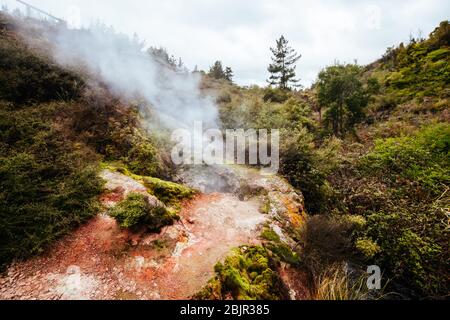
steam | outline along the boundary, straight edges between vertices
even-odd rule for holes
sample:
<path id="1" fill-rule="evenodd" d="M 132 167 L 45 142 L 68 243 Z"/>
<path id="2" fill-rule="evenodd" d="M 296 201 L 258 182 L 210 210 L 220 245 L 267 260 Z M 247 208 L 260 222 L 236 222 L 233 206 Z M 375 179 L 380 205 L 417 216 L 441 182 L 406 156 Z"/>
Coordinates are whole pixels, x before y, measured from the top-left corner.
<path id="1" fill-rule="evenodd" d="M 212 97 L 202 96 L 199 89 L 200 75 L 187 72 L 178 72 L 170 68 L 145 51 L 139 41 L 130 39 L 127 35 L 118 34 L 101 26 L 94 26 L 87 30 L 69 30 L 61 26 L 47 35 L 53 46 L 53 53 L 57 62 L 65 66 L 76 67 L 83 63 L 92 72 L 98 75 L 108 85 L 110 89 L 124 97 L 132 98 L 139 97 L 144 99 L 146 103 L 141 107 L 150 109 L 149 104 L 158 117 L 160 122 L 169 129 L 188 128 L 192 127 L 195 121 L 201 121 L 211 127 L 217 127 L 218 110 Z"/>

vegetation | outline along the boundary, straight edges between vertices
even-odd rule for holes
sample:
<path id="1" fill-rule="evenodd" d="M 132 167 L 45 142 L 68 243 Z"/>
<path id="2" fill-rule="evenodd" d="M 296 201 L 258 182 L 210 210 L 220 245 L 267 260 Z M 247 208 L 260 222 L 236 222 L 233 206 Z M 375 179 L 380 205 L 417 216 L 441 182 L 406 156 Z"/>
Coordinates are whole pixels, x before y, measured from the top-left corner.
<path id="1" fill-rule="evenodd" d="M 298 55 L 293 48 L 289 47 L 289 43 L 285 37 L 281 36 L 279 40 L 277 40 L 275 48 L 270 48 L 273 55 L 272 60 L 272 64 L 268 68 L 268 70 L 271 75 L 268 81 L 270 85 L 276 86 L 280 89 L 284 90 L 288 89 L 292 86 L 297 86 L 299 81 L 296 77 L 296 64 L 301 57 L 301 55 Z"/>
<path id="2" fill-rule="evenodd" d="M 208 75 L 212 78 L 218 80 L 225 80 L 231 83 L 232 83 L 234 75 L 232 70 L 230 67 L 226 67 L 225 70 L 221 61 L 216 61 L 212 67 L 211 67 L 209 72 Z"/>
<path id="3" fill-rule="evenodd" d="M 359 78 L 362 68 L 356 65 L 335 65 L 325 69 L 319 74 L 317 83 L 319 104 L 326 108 L 325 117 L 325 126 L 332 126 L 332 131 L 335 136 L 342 136 L 357 123 L 363 119 L 364 115 L 364 108 L 368 105 L 369 99 L 369 95 L 362 82 Z M 373 81 L 371 86 L 374 86 Z"/>
<path id="4" fill-rule="evenodd" d="M 157 178 L 145 177 L 144 180 L 144 185 L 148 188 L 150 193 L 156 196 L 156 197 L 167 205 L 179 205 L 180 201 L 185 199 L 189 199 L 193 197 L 197 192 L 194 190 L 183 185 L 158 179 Z"/>
<path id="5" fill-rule="evenodd" d="M 121 160 L 134 172 L 163 177 L 170 174 L 170 166 L 163 165 L 162 148 L 157 148 L 158 142 L 140 128 L 137 110 L 131 105 L 126 105 L 101 85 L 91 80 L 88 86 L 83 76 L 73 71 L 65 70 L 51 62 L 46 53 L 33 50 L 24 45 L 15 34 L 16 22 L 0 13 L 0 113 L 0 268 L 4 268 L 15 259 L 23 259 L 42 252 L 57 239 L 66 234 L 96 214 L 100 208 L 98 197 L 103 190 L 103 182 L 98 177 L 98 164 L 102 159 Z M 45 41 L 37 37 L 35 41 Z"/>
<path id="6" fill-rule="evenodd" d="M 321 279 L 335 279 L 335 266 L 350 261 L 363 270 L 369 264 L 378 264 L 383 270 L 385 280 L 390 279 L 388 290 L 410 297 L 441 297 L 448 294 L 449 256 L 447 216 L 449 199 L 449 144 L 448 106 L 449 28 L 445 20 L 427 39 L 390 49 L 385 57 L 366 67 L 350 64 L 338 64 L 325 69 L 312 89 L 300 91 L 291 91 L 269 88 L 223 89 L 228 98 L 220 102 L 220 115 L 224 128 L 281 128 L 280 172 L 295 187 L 303 192 L 307 211 L 312 215 L 304 229 L 296 232 L 302 235 L 298 241 L 300 266 L 308 270 L 314 284 L 322 283 Z M 261 237 L 272 244 L 278 242 L 276 234 L 266 229 Z M 348 282 L 337 279 L 336 286 Z"/>
<path id="7" fill-rule="evenodd" d="M 280 174 L 303 193 L 309 218 L 302 228 L 290 231 L 294 245 L 284 242 L 277 233 L 267 228 L 262 231 L 263 246 L 241 247 L 215 267 L 216 277 L 195 297 L 201 299 L 282 299 L 287 297 L 276 270 L 280 261 L 308 271 L 314 296 L 320 299 L 365 299 L 374 297 L 362 289 L 360 276 L 355 280 L 344 266 L 351 262 L 353 268 L 360 271 L 369 264 L 379 265 L 390 280 L 388 289 L 408 297 L 446 297 L 449 291 L 449 269 L 448 215 L 450 172 L 449 80 L 450 76 L 450 28 L 446 20 L 428 37 L 390 48 L 382 59 L 364 67 L 353 64 L 337 64 L 323 70 L 312 88 L 300 91 L 292 90 L 297 83 L 295 65 L 300 58 L 283 36 L 278 40 L 269 69 L 271 86 L 242 88 L 232 84 L 233 71 L 217 61 L 202 82 L 202 90 L 217 92 L 221 125 L 225 128 L 281 128 Z M 38 52 L 23 44 L 14 33 L 15 23 L 0 14 L 0 266 L 4 267 L 12 261 L 40 253 L 51 243 L 91 217 L 98 211 L 98 196 L 102 191 L 102 181 L 97 177 L 98 162 L 121 163 L 120 170 L 144 184 L 150 193 L 163 202 L 141 194 L 131 194 L 109 213 L 125 228 L 146 228 L 154 232 L 177 220 L 173 210 L 179 208 L 182 200 L 193 196 L 195 191 L 169 181 L 174 169 L 168 160 L 167 140 L 140 128 L 139 101 L 133 105 L 112 94 L 103 84 L 80 73 L 57 66 L 42 52 Z M 163 49 L 152 48 L 148 51 L 161 63 L 179 71 L 184 67 Z M 261 210 L 268 213 L 270 206 L 265 204 Z"/>
<path id="8" fill-rule="evenodd" d="M 278 275 L 274 270 L 276 266 L 265 249 L 258 246 L 252 247 L 242 247 L 235 249 L 231 255 L 225 259 L 224 263 L 218 263 L 215 268 L 216 273 L 216 277 L 210 281 L 206 287 L 193 298 L 203 300 L 223 300 L 230 298 L 237 300 L 279 300 L 285 297 L 286 294 Z"/>
<path id="9" fill-rule="evenodd" d="M 85 143 L 71 139 L 71 135 L 61 124 L 62 113 L 72 104 L 69 100 L 81 95 L 82 82 L 80 78 L 45 62 L 45 60 L 30 53 L 13 38 L 0 31 L 0 197 L 0 268 L 4 267 L 15 258 L 24 258 L 40 253 L 51 243 L 94 215 L 99 207 L 97 197 L 102 189 L 102 183 L 97 176 L 96 167 L 97 156 Z"/>
<path id="10" fill-rule="evenodd" d="M 109 211 L 109 215 L 115 218 L 123 228 L 136 228 L 143 227 L 153 232 L 160 232 L 162 227 L 173 224 L 175 220 L 179 219 L 179 217 L 170 213 L 163 204 L 159 203 L 156 199 L 150 200 L 149 197 L 141 194 L 130 193 L 127 198 Z"/>

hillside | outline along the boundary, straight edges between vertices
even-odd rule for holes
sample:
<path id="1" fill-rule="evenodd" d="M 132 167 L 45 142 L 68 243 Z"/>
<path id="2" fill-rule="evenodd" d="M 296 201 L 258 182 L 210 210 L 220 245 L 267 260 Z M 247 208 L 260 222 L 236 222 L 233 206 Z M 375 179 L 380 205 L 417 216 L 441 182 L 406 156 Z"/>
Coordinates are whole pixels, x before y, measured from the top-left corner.
<path id="1" fill-rule="evenodd" d="M 242 89 L 208 80 L 204 87 L 217 92 L 223 127 L 268 128 L 282 128 L 281 173 L 304 194 L 306 207 L 309 213 L 314 215 L 307 224 L 306 239 L 302 240 L 304 262 L 315 279 L 331 276 L 327 270 L 344 261 L 352 261 L 358 265 L 370 264 L 383 265 L 391 281 L 386 291 L 396 292 L 406 296 L 444 296 L 448 293 L 449 275 L 448 210 L 449 196 L 449 151 L 450 135 L 449 116 L 450 28 L 448 22 L 444 20 L 428 39 L 388 49 L 384 57 L 370 65 L 356 68 L 356 74 L 366 91 L 367 105 L 352 129 L 337 139 L 330 132 L 330 111 L 320 106 L 319 82 L 310 89 L 290 93 L 269 89 L 254 88 Z M 348 219 L 357 224 L 349 230 L 346 226 Z"/>
<path id="2" fill-rule="evenodd" d="M 450 25 L 444 20 L 428 38 L 390 48 L 383 58 L 367 66 L 339 64 L 325 68 L 311 88 L 300 90 L 252 87 L 246 88 L 200 73 L 181 72 L 120 34 L 102 30 L 103 40 L 78 50 L 78 44 L 92 44 L 94 30 L 71 30 L 43 21 L 14 18 L 0 12 L 0 238 L 0 298 L 13 299 L 240 299 L 313 299 L 322 300 L 438 298 L 448 297 L 450 278 L 448 229 L 450 169 Z M 255 168 L 232 166 L 175 167 L 170 160 L 170 130 L 197 117 L 218 123 L 221 129 L 281 128 L 280 174 L 262 177 Z M 368 265 L 379 265 L 383 271 L 383 290 L 372 292 L 365 287 Z M 334 99 L 342 82 L 347 91 L 344 99 Z M 81 277 L 83 288 L 69 287 L 74 276 Z"/>

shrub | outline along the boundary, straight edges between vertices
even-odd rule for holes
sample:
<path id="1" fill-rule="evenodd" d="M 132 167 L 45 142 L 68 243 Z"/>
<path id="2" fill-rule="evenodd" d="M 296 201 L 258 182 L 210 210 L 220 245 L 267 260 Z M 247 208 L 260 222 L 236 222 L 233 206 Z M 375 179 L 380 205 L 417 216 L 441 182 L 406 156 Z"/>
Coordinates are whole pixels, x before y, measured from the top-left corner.
<path id="1" fill-rule="evenodd" d="M 373 240 L 361 238 L 356 241 L 356 246 L 357 250 L 363 254 L 365 258 L 372 259 L 376 254 L 380 253 L 381 249 Z"/>
<path id="2" fill-rule="evenodd" d="M 34 102 L 45 102 L 63 99 L 67 100 L 79 98 L 85 81 L 80 77 L 62 69 L 31 52 L 27 48 L 5 33 L 0 33 L 0 99 L 7 100 L 18 104 Z"/>
<path id="3" fill-rule="evenodd" d="M 289 99 L 290 95 L 288 91 L 279 89 L 277 88 L 267 88 L 264 92 L 264 96 L 263 98 L 265 102 L 282 103 L 283 103 Z"/>
<path id="4" fill-rule="evenodd" d="M 63 134 L 55 129 L 50 120 L 43 119 L 51 112 L 52 107 L 46 105 L 31 107 L 24 110 L 11 110 L 11 106 L 0 103 L 0 247 L 0 266 L 3 267 L 15 258 L 22 259 L 41 252 L 51 243 L 94 215 L 99 207 L 97 197 L 103 189 L 95 168 L 95 159 L 83 145 L 77 146 L 70 141 L 65 140 Z"/>
<path id="5" fill-rule="evenodd" d="M 386 175 L 395 181 L 399 177 L 417 182 L 425 189 L 432 194 L 437 195 L 442 191 L 443 186 L 450 184 L 450 174 L 448 169 L 450 166 L 450 125 L 446 124 L 438 124 L 424 128 L 415 134 L 411 136 L 382 140 L 378 140 L 374 149 L 363 161 L 363 165 L 370 170 L 376 170 Z"/>
<path id="6" fill-rule="evenodd" d="M 163 226 L 174 224 L 175 218 L 162 204 L 160 204 L 156 201 L 151 204 L 149 197 L 141 194 L 131 193 L 126 199 L 110 210 L 109 215 L 115 218 L 123 228 L 127 228 L 144 227 L 152 231 L 159 232 Z"/>
<path id="7" fill-rule="evenodd" d="M 130 170 L 134 173 L 140 175 L 150 176 L 154 176 L 161 172 L 160 167 L 161 163 L 158 161 L 157 154 L 157 150 L 152 144 L 148 143 L 140 142 L 131 148 L 125 160 L 125 162 Z"/>
<path id="8" fill-rule="evenodd" d="M 318 151 L 315 147 L 313 141 L 313 136 L 304 128 L 300 128 L 296 130 L 282 131 L 281 137 L 283 142 L 280 147 L 280 171 L 293 186 L 301 190 L 305 198 L 305 205 L 309 213 L 314 214 L 324 212 L 327 206 L 331 191 L 326 179 L 329 170 L 332 169 L 337 162 L 333 161 L 335 152 L 330 149 L 326 150 L 322 149 Z"/>

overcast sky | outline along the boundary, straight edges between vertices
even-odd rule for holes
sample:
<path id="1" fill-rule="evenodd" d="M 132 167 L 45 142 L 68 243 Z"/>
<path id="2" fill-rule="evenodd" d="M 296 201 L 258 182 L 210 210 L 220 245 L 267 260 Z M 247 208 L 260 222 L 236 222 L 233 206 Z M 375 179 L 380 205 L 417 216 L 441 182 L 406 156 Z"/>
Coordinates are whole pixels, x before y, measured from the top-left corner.
<path id="1" fill-rule="evenodd" d="M 217 59 L 235 70 L 236 82 L 242 85 L 256 84 L 263 85 L 268 77 L 267 67 L 270 62 L 270 47 L 274 46 L 276 38 L 283 34 L 302 56 L 298 66 L 298 74 L 303 85 L 308 86 L 313 82 L 321 69 L 337 60 L 343 62 L 352 62 L 356 59 L 361 64 L 370 63 L 382 55 L 388 46 L 409 40 L 409 34 L 418 35 L 420 30 L 425 37 L 443 20 L 450 18 L 450 1 L 446 0 L 349 0 L 345 1 L 335 0 L 310 1 L 296 0 L 120 0 L 24 0 L 76 25 L 80 24 L 86 26 L 96 20 L 112 26 L 117 30 L 131 35 L 135 32 L 149 45 L 166 47 L 170 53 L 181 57 L 191 70 L 196 65 L 205 71 Z M 11 9 L 17 6 L 15 0 L 0 0 L 0 4 L 5 4 Z"/>

